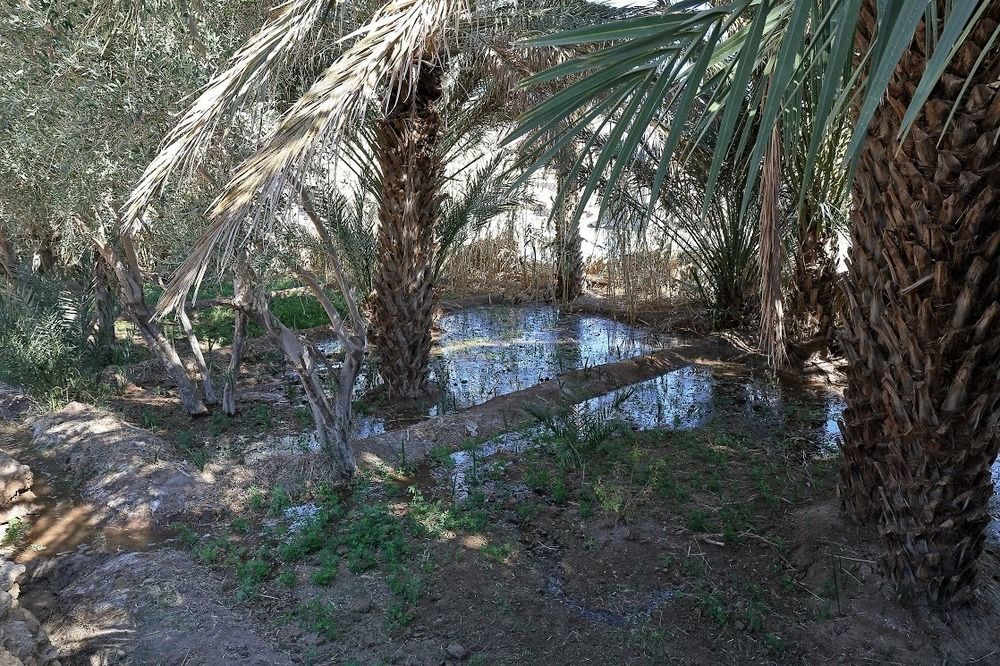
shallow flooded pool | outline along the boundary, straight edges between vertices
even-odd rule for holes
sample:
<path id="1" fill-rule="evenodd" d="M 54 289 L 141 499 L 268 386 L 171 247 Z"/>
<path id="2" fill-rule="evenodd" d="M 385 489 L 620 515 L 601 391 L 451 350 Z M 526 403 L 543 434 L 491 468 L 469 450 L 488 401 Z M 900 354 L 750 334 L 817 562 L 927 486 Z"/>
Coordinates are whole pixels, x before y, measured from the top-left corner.
<path id="1" fill-rule="evenodd" d="M 460 409 L 479 404 L 491 398 L 533 386 L 560 373 L 617 361 L 644 354 L 674 343 L 672 339 L 654 336 L 647 331 L 610 319 L 591 315 L 561 314 L 551 305 L 530 305 L 526 306 L 491 306 L 466 309 L 443 317 L 440 324 L 444 332 L 432 353 L 432 379 L 444 388 L 448 408 Z"/>
<path id="2" fill-rule="evenodd" d="M 361 410 L 355 417 L 355 436 L 364 437 L 407 425 L 421 419 L 464 409 L 481 404 L 495 397 L 531 387 L 562 373 L 626 359 L 679 344 L 675 337 L 656 335 L 644 329 L 601 316 L 560 312 L 553 305 L 532 304 L 516 306 L 483 306 L 468 308 L 443 316 L 439 322 L 441 332 L 431 351 L 430 378 L 438 389 L 433 398 L 409 413 L 387 414 L 384 409 Z M 365 368 L 358 382 L 358 395 L 362 396 L 379 387 L 380 381 L 373 368 Z M 327 355 L 337 350 L 336 343 L 325 343 L 321 348 Z"/>
<path id="3" fill-rule="evenodd" d="M 837 423 L 844 409 L 843 398 L 836 393 L 798 386 L 787 386 L 743 374 L 733 375 L 698 366 L 687 366 L 647 381 L 639 383 L 578 403 L 564 416 L 581 420 L 620 421 L 637 430 L 654 429 L 689 430 L 707 425 L 712 421 L 731 424 L 763 434 L 780 432 L 793 423 L 798 431 L 808 433 L 809 444 L 817 456 L 837 456 L 840 435 Z M 522 430 L 501 434 L 470 450 L 452 453 L 448 481 L 457 499 L 463 499 L 489 468 L 491 459 L 500 454 L 516 454 L 532 446 L 543 437 L 544 426 L 536 425 Z"/>
<path id="4" fill-rule="evenodd" d="M 447 314 L 438 322 L 442 332 L 432 350 L 431 377 L 440 389 L 435 399 L 408 413 L 388 413 L 382 408 L 355 415 L 355 436 L 362 437 L 405 426 L 424 418 L 473 407 L 497 396 L 528 388 L 566 371 L 585 368 L 633 357 L 679 344 L 676 339 L 597 315 L 563 314 L 550 304 L 478 306 Z M 840 442 L 839 421 L 845 406 L 839 394 L 780 384 L 754 377 L 728 377 L 705 368 L 691 366 L 585 401 L 576 408 L 625 421 L 636 428 L 696 428 L 738 409 L 746 426 L 766 431 L 780 426 L 788 419 L 807 420 L 814 425 L 811 438 L 821 455 L 836 455 Z M 465 450 L 453 454 L 452 482 L 458 497 L 465 495 L 478 467 L 500 453 L 515 452 L 532 443 L 531 431 L 504 434 L 482 445 L 474 454 Z M 1000 544 L 1000 498 L 995 493 L 989 509 L 995 520 L 987 531 L 988 540 Z M 378 374 L 368 367 L 359 380 L 359 397 L 379 386 Z M 993 468 L 994 483 L 1000 485 L 1000 461 Z M 336 343 L 322 345 L 325 354 L 336 351 Z"/>

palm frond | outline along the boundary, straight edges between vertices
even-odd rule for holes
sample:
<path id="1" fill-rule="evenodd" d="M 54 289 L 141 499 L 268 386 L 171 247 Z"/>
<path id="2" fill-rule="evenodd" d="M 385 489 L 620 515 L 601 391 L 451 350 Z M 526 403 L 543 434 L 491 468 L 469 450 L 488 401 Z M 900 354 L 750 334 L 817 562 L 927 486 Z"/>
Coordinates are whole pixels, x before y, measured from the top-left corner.
<path id="1" fill-rule="evenodd" d="M 144 172 L 122 209 L 122 223 L 125 234 L 139 232 L 145 210 L 177 170 L 190 171 L 204 153 L 218 124 L 260 86 L 266 83 L 308 35 L 327 4 L 328 0 L 288 0 L 273 9 L 269 19 L 262 29 L 234 54 L 227 68 L 212 79 L 198 98 L 164 139 L 163 146 Z"/>
<path id="2" fill-rule="evenodd" d="M 761 186 L 760 256 L 761 276 L 760 294 L 761 316 L 759 336 L 761 352 L 766 356 L 770 369 L 776 372 L 787 363 L 784 305 L 782 286 L 783 246 L 780 225 L 781 211 L 780 200 L 781 178 L 781 132 L 776 124 L 772 129 L 772 137 L 764 162 Z"/>
<path id="3" fill-rule="evenodd" d="M 435 272 L 439 272 L 452 254 L 452 250 L 501 215 L 512 211 L 528 203 L 527 187 L 513 185 L 519 176 L 505 164 L 510 157 L 502 151 L 498 151 L 480 166 L 464 182 L 462 189 L 442 202 L 442 214 L 437 226 L 437 234 L 439 245 L 436 262 Z"/>
<path id="4" fill-rule="evenodd" d="M 449 22 L 464 6 L 464 0 L 391 0 L 380 9 L 365 26 L 343 39 L 357 40 L 291 108 L 259 151 L 239 167 L 225 190 L 214 202 L 209 213 L 213 222 L 176 273 L 157 306 L 158 315 L 171 310 L 202 277 L 214 250 L 222 246 L 224 257 L 229 256 L 242 229 L 244 236 L 251 232 L 255 222 L 266 216 L 280 199 L 288 177 L 302 171 L 322 144 L 333 144 L 350 133 L 373 101 L 384 95 L 391 103 L 410 94 L 409 86 L 426 59 L 438 57 L 439 37 Z"/>
<path id="5" fill-rule="evenodd" d="M 680 260 L 685 270 L 683 276 L 710 308 L 717 325 L 725 326 L 747 322 L 751 305 L 748 299 L 758 281 L 759 234 L 755 216 L 759 210 L 759 200 L 751 201 L 751 216 L 740 216 L 740 198 L 746 174 L 738 165 L 726 165 L 717 193 L 704 209 L 703 194 L 711 156 L 704 148 L 695 147 L 687 161 L 672 161 L 662 187 L 654 192 L 652 184 L 663 148 L 658 144 L 646 141 L 641 144 L 631 168 L 624 173 L 602 204 L 605 214 L 599 222 L 618 235 L 640 237 L 652 228 L 670 239 L 680 251 Z"/>
<path id="6" fill-rule="evenodd" d="M 931 40 L 928 67 L 911 100 L 906 116 L 910 122 L 925 102 L 932 87 L 986 3 L 948 2 L 940 18 L 938 0 L 905 0 L 877 3 L 876 29 L 852 73 L 857 23 L 862 0 L 737 0 L 717 5 L 691 1 L 671 3 L 659 14 L 570 31 L 531 41 L 538 48 L 596 43 L 607 45 L 533 77 L 530 82 L 539 85 L 567 78 L 572 83 L 522 116 L 520 126 L 507 138 L 546 145 L 548 156 L 600 122 L 608 139 L 592 158 L 597 166 L 583 193 L 578 215 L 601 183 L 606 195 L 613 191 L 646 134 L 654 130 L 667 136 L 652 188 L 658 190 L 667 174 L 681 135 L 712 136 L 712 154 L 704 204 L 712 197 L 724 163 L 742 155 L 749 169 L 741 204 L 742 215 L 756 195 L 762 163 L 773 126 L 792 101 L 807 72 L 820 72 L 820 105 L 816 110 L 809 146 L 815 153 L 833 124 L 854 106 L 858 113 L 844 161 L 849 176 L 867 128 L 903 52 L 925 15 L 941 19 L 941 31 Z M 549 132 L 581 117 L 553 141 Z M 810 159 L 801 184 L 808 184 L 816 164 Z M 546 162 L 546 155 L 527 166 L 528 173 Z M 766 101 L 763 94 L 764 80 L 771 82 Z M 746 123 L 746 109 L 754 110 Z"/>
<path id="7" fill-rule="evenodd" d="M 358 189 L 348 195 L 343 194 L 335 190 L 318 191 L 317 207 L 340 256 L 346 264 L 351 281 L 362 294 L 370 293 L 372 286 L 372 278 L 376 259 L 375 212 L 373 204 L 367 192 L 363 189 Z"/>

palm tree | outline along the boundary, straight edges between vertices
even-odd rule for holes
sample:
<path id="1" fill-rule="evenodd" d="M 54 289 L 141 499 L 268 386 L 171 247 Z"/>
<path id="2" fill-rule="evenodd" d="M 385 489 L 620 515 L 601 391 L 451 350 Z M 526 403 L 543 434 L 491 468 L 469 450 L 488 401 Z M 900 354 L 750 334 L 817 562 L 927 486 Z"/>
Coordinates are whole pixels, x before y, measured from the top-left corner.
<path id="1" fill-rule="evenodd" d="M 856 204 L 851 219 L 849 314 L 845 347 L 852 367 L 848 375 L 849 409 L 845 416 L 845 484 L 858 512 L 867 510 L 873 497 L 881 502 L 881 530 L 888 548 L 883 564 L 904 595 L 925 597 L 934 605 L 969 600 L 989 516 L 986 505 L 993 491 L 990 468 L 997 455 L 1000 401 L 1000 229 L 995 212 L 1000 196 L 996 174 L 1000 161 L 996 139 L 1000 126 L 1000 97 L 996 88 L 1000 55 L 993 43 L 1000 29 L 1000 2 L 983 3 L 982 17 L 968 25 L 964 43 L 959 44 L 905 138 L 899 139 L 909 120 L 906 107 L 934 62 L 925 45 L 933 26 L 922 23 L 900 59 L 887 89 L 888 102 L 879 106 L 866 135 L 854 184 Z M 870 439 L 869 418 L 880 419 L 880 437 Z M 870 6 L 860 31 L 863 39 L 873 26 Z M 877 496 L 871 492 L 872 474 L 882 479 Z"/>
<path id="2" fill-rule="evenodd" d="M 242 164 L 210 210 L 212 222 L 166 290 L 158 312 L 177 309 L 185 294 L 198 282 L 211 255 L 221 248 L 224 260 L 232 257 L 254 233 L 254 228 L 281 199 L 291 180 L 302 190 L 300 174 L 306 171 L 315 156 L 330 153 L 322 148 L 343 146 L 383 100 L 396 100 L 395 110 L 384 123 L 383 140 L 374 143 L 385 163 L 393 153 L 392 118 L 402 119 L 404 126 L 413 101 L 409 86 L 421 78 L 424 61 L 436 59 L 436 51 L 427 47 L 439 40 L 447 21 L 464 5 L 452 0 L 394 0 L 378 8 L 364 25 L 344 39 L 352 41 L 337 53 L 332 63 L 286 113 L 261 149 Z M 216 75 L 166 138 L 162 149 L 145 171 L 127 203 L 123 219 L 126 233 L 142 232 L 146 209 L 175 173 L 202 160 L 217 126 L 250 100 L 250 93 L 275 77 L 275 72 L 293 60 L 304 44 L 323 42 L 321 32 L 345 17 L 330 16 L 332 6 L 325 0 L 290 0 L 274 9 L 267 24 L 232 57 L 227 69 Z M 395 195 L 409 187 L 409 196 L 419 195 L 405 179 L 406 173 L 389 171 L 385 190 Z M 381 218 L 392 231 L 395 213 L 415 209 L 408 198 L 397 209 L 385 204 Z M 409 322 L 402 316 L 391 321 L 393 331 L 406 331 Z M 382 334 L 374 337 L 395 343 L 396 337 Z M 394 362 L 389 348 L 389 368 L 408 364 Z M 429 346 L 429 310 L 424 321 Z M 396 244 L 390 235 L 384 245 L 388 248 Z M 428 182 L 433 182 L 436 171 L 430 171 Z M 404 340 L 403 349 L 409 349 L 410 340 Z"/>
<path id="3" fill-rule="evenodd" d="M 435 56 L 435 61 L 419 68 L 403 89 L 411 91 L 378 124 L 376 152 L 382 178 L 382 195 L 379 202 L 378 262 L 373 282 L 374 341 L 380 352 L 380 373 L 391 396 L 410 398 L 419 396 L 424 391 L 431 349 L 434 300 L 434 272 L 437 247 L 436 229 L 440 211 L 440 195 L 444 172 L 439 149 L 441 126 L 438 108 L 441 99 L 443 66 Z"/>
<path id="4" fill-rule="evenodd" d="M 463 77 L 450 63 L 456 59 L 478 71 L 476 79 L 489 83 L 479 96 L 493 101 L 493 117 L 511 116 L 504 102 L 523 75 L 500 57 L 512 42 L 511 34 L 537 34 L 539 26 L 569 25 L 585 16 L 607 19 L 614 11 L 584 2 L 571 4 L 539 2 L 533 14 L 520 5 L 492 4 L 471 5 L 461 0 L 392 0 L 375 11 L 367 22 L 344 39 L 354 39 L 287 112 L 260 150 L 241 165 L 210 211 L 213 222 L 165 294 L 160 312 L 177 307 L 181 295 L 196 284 L 212 252 L 221 247 L 227 260 L 281 199 L 289 183 L 319 156 L 375 153 L 380 169 L 378 264 L 373 278 L 374 328 L 372 337 L 380 351 L 380 370 L 390 395 L 413 398 L 425 387 L 429 359 L 437 246 L 435 229 L 440 219 L 443 177 L 440 120 L 443 75 L 449 67 L 449 80 Z M 200 161 L 218 123 L 247 101 L 255 83 L 267 81 L 304 44 L 315 41 L 327 14 L 326 0 L 290 0 L 275 9 L 269 22 L 232 57 L 229 68 L 215 77 L 166 138 L 162 149 L 145 171 L 127 203 L 123 222 L 128 232 L 141 232 L 147 207 L 175 172 Z M 489 77 L 483 76 L 485 64 L 492 66 Z M 375 124 L 372 137 L 362 130 Z"/>
<path id="5" fill-rule="evenodd" d="M 992 488 L 989 469 L 997 454 L 997 423 L 1000 418 L 1000 332 L 1000 229 L 989 211 L 998 199 L 1000 96 L 995 86 L 1000 64 L 1000 1 L 954 3 L 930 0 L 878 3 L 873 0 L 746 0 L 705 8 L 704 3 L 682 2 L 666 7 L 661 15 L 559 34 L 534 42 L 544 47 L 594 41 L 608 46 L 537 77 L 544 82 L 565 75 L 587 74 L 527 114 L 514 136 L 535 140 L 572 115 L 583 118 L 548 148 L 553 153 L 596 124 L 607 139 L 595 159 L 596 172 L 607 172 L 606 193 L 620 179 L 643 136 L 651 130 L 661 132 L 665 147 L 652 191 L 659 191 L 682 135 L 714 133 L 714 150 L 705 199 L 711 200 L 724 161 L 746 154 L 749 168 L 743 208 L 756 198 L 762 161 L 777 120 L 807 71 L 822 70 L 820 104 L 798 188 L 800 203 L 813 176 L 824 135 L 839 116 L 851 112 L 855 129 L 845 153 L 847 178 L 853 183 L 852 242 L 848 280 L 848 323 L 843 342 L 849 363 L 842 491 L 846 506 L 861 520 L 877 519 L 886 543 L 883 565 L 902 597 L 945 607 L 970 599 Z M 754 123 L 737 124 L 744 108 L 758 109 Z M 601 180 L 595 172 L 583 194 L 584 202 Z M 856 40 L 861 51 L 850 67 Z"/>
<path id="6" fill-rule="evenodd" d="M 838 252 L 839 235 L 846 229 L 850 198 L 850 188 L 843 162 L 845 149 L 850 137 L 851 119 L 849 114 L 838 114 L 827 126 L 824 138 L 813 153 L 813 174 L 802 193 L 801 202 L 791 202 L 789 228 L 790 268 L 787 317 L 790 354 L 803 361 L 815 351 L 828 350 L 834 342 L 835 323 L 839 315 Z M 785 138 L 782 180 L 788 183 L 802 183 L 811 152 L 810 145 L 815 128 L 816 114 L 821 105 L 822 70 L 817 68 L 802 79 L 796 99 L 788 103 L 782 114 L 781 124 Z"/>
<path id="7" fill-rule="evenodd" d="M 419 65 L 401 87 L 408 95 L 400 95 L 384 117 L 377 120 L 373 145 L 381 176 L 378 213 L 379 222 L 376 269 L 373 278 L 373 339 L 380 355 L 379 370 L 390 397 L 415 398 L 424 393 L 428 375 L 440 250 L 454 224 L 442 224 L 442 205 L 446 158 L 454 156 L 450 144 L 463 139 L 467 150 L 480 132 L 502 128 L 534 98 L 516 89 L 523 78 L 561 60 L 559 51 L 528 59 L 509 52 L 518 35 L 537 34 L 540 28 L 550 29 L 573 20 L 575 24 L 609 16 L 611 10 L 583 3 L 568 5 L 543 1 L 529 5 L 473 4 L 461 15 L 458 29 L 439 35 L 438 50 L 427 63 Z M 582 259 L 578 219 L 557 214 L 557 291 L 570 301 L 582 291 Z M 445 109 L 444 98 L 454 100 Z M 452 81 L 446 92 L 445 79 Z"/>
<path id="8" fill-rule="evenodd" d="M 742 164 L 725 164 L 712 200 L 706 202 L 703 197 L 711 156 L 710 147 L 693 146 L 686 160 L 669 164 L 669 176 L 662 181 L 651 205 L 643 196 L 650 196 L 662 154 L 662 146 L 645 140 L 639 143 L 637 152 L 615 186 L 608 189 L 606 177 L 601 177 L 601 216 L 615 221 L 622 234 L 640 236 L 647 227 L 652 227 L 676 245 L 681 259 L 687 267 L 685 280 L 706 306 L 715 325 L 723 328 L 747 325 L 754 314 L 753 292 L 757 285 L 754 278 L 758 268 L 760 233 L 750 218 L 760 210 L 760 200 L 751 201 L 748 215 L 741 215 L 740 207 L 746 171 Z M 593 146 L 603 146 L 602 138 L 594 136 Z M 593 174 L 584 168 L 583 181 Z"/>

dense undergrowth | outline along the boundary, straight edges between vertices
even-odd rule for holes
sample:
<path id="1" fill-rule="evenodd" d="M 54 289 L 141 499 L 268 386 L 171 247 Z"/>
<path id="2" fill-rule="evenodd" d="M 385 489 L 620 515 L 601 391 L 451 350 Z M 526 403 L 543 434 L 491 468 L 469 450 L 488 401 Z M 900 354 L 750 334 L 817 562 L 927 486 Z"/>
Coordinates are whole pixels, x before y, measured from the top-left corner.
<path id="1" fill-rule="evenodd" d="M 134 346 L 125 339 L 105 356 L 100 355 L 95 334 L 95 306 L 93 298 L 83 286 L 90 277 L 82 275 L 72 282 L 36 275 L 14 288 L 0 290 L 0 380 L 19 386 L 50 407 L 72 398 L 99 399 L 102 392 L 93 378 L 103 365 L 114 362 L 127 363 L 134 359 Z"/>
<path id="2" fill-rule="evenodd" d="M 114 387 L 100 381 L 101 370 L 110 365 L 122 367 L 152 358 L 134 325 L 122 316 L 116 321 L 114 341 L 106 350 L 101 350 L 95 328 L 95 308 L 92 293 L 83 287 L 76 289 L 65 281 L 34 276 L 29 284 L 0 293 L 0 380 L 23 388 L 37 401 L 50 410 L 75 399 L 99 403 L 113 392 Z M 321 305 L 311 294 L 279 294 L 271 299 L 271 310 L 283 324 L 295 330 L 314 328 L 330 322 Z M 192 312 L 192 325 L 199 340 L 208 350 L 231 344 L 234 324 L 234 311 L 227 306 L 212 306 Z M 179 324 L 171 319 L 163 322 L 163 330 L 182 354 L 186 353 L 186 340 Z M 202 297 L 230 296 L 231 287 L 223 285 L 207 289 Z M 250 322 L 247 329 L 250 337 L 262 336 L 265 332 L 256 323 Z M 347 307 L 339 296 L 333 296 L 332 301 L 342 314 Z M 147 289 L 147 299 L 153 301 L 158 295 L 157 290 Z M 285 282 L 272 284 L 274 290 L 290 288 Z"/>

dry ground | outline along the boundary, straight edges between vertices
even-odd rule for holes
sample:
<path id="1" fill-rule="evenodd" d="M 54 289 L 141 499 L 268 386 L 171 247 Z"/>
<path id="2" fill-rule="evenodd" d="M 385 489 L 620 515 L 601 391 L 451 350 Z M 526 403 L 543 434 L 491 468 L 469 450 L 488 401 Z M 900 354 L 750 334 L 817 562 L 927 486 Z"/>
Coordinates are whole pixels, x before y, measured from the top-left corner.
<path id="1" fill-rule="evenodd" d="M 329 486 L 322 459 L 292 451 L 249 465 L 245 453 L 266 433 L 300 433 L 305 426 L 291 399 L 260 402 L 233 420 L 177 418 L 171 397 L 148 386 L 110 403 L 111 412 L 153 431 L 166 447 L 159 455 L 202 468 L 219 489 L 216 511 L 199 513 L 128 539 L 115 532 L 113 522 L 89 524 L 93 503 L 59 482 L 39 490 L 57 516 L 78 515 L 87 528 L 74 540 L 38 552 L 45 531 L 37 528 L 11 547 L 30 565 L 22 602 L 37 614 L 67 663 L 202 664 L 542 664 L 861 664 L 1000 663 L 994 637 L 1000 629 L 997 545 L 984 554 L 979 597 L 973 607 L 945 616 L 899 607 L 878 574 L 878 536 L 846 522 L 836 503 L 836 453 L 823 436 L 828 393 L 837 389 L 826 381 L 787 383 L 778 405 L 747 389 L 752 368 L 717 363 L 710 407 L 694 425 L 639 431 L 602 413 L 548 413 L 522 437 L 520 449 L 487 456 L 482 437 L 456 436 L 453 423 L 439 438 L 464 450 L 462 483 L 457 483 L 450 449 L 435 447 L 420 465 L 396 460 L 392 469 L 367 470 L 348 489 Z M 5 424 L 2 448 L 15 450 L 31 464 L 32 442 L 20 422 Z M 273 358 L 257 366 L 263 386 L 281 365 Z M 61 473 L 46 463 L 39 472 Z"/>

